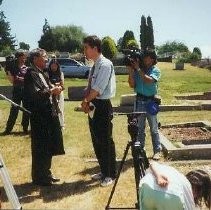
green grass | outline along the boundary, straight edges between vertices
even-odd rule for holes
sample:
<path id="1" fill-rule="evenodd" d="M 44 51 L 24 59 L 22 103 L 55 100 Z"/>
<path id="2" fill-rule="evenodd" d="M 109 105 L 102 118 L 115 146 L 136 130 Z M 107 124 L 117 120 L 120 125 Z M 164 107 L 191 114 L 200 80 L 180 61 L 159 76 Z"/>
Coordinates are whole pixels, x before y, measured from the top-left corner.
<path id="1" fill-rule="evenodd" d="M 173 70 L 174 67 L 172 63 L 159 63 L 158 66 L 160 69 L 162 74 L 161 79 L 159 83 L 159 93 L 162 98 L 162 103 L 164 104 L 179 103 L 175 100 L 174 96 L 180 94 L 184 94 L 189 93 L 209 91 L 211 90 L 211 71 L 209 70 L 191 66 L 190 64 L 185 64 L 185 70 Z M 128 83 L 128 79 L 127 75 L 117 75 L 117 88 L 116 97 L 112 100 L 115 105 L 119 105 L 121 95 L 126 94 L 133 93 L 133 89 L 129 88 Z M 86 85 L 88 81 L 81 79 L 66 79 L 65 84 L 66 87 L 71 86 L 75 86 Z M 67 97 L 67 91 L 66 94 Z"/>
<path id="2" fill-rule="evenodd" d="M 90 181 L 90 175 L 100 170 L 96 162 L 87 162 L 87 159 L 96 157 L 94 155 L 87 123 L 87 116 L 81 112 L 75 112 L 74 108 L 80 104 L 80 102 L 65 101 L 65 120 L 66 126 L 63 134 L 66 153 L 65 155 L 53 158 L 53 162 L 52 171 L 61 178 L 62 182 L 50 188 L 41 187 L 41 188 L 31 185 L 31 178 L 30 174 L 31 170 L 30 137 L 21 135 L 15 132 L 21 131 L 21 116 L 19 116 L 12 135 L 6 136 L 0 136 L 0 151 L 3 157 L 18 195 L 24 197 L 20 200 L 24 209 L 85 209 L 89 210 L 98 209 L 104 209 L 112 187 L 105 188 L 101 188 L 98 183 Z M 174 95 L 197 92 L 202 92 L 210 90 L 211 84 L 211 73 L 209 70 L 201 69 L 187 65 L 185 71 L 177 71 L 173 70 L 173 64 L 168 64 L 160 63 L 159 66 L 162 72 L 162 78 L 159 85 L 160 94 L 164 104 L 179 103 L 175 100 Z M 135 196 L 134 175 L 131 161 L 127 161 L 117 187 L 112 206 L 133 206 L 135 201 Z M 192 121 L 208 120 L 211 121 L 211 111 L 173 111 L 171 112 L 163 112 L 159 113 L 159 121 L 163 124 Z M 117 152 L 117 158 L 122 158 L 123 153 L 129 139 L 127 128 L 127 120 L 125 116 L 115 116 L 113 122 L 114 126 L 114 130 L 113 134 Z M 114 105 L 118 105 L 122 94 L 133 93 L 133 90 L 128 87 L 126 75 L 117 76 L 117 92 L 116 96 L 112 101 Z M 8 102 L 0 100 L 0 131 L 3 131 L 8 117 L 10 106 Z M 75 86 L 86 85 L 87 81 L 83 79 L 65 79 L 65 86 L 66 88 L 65 95 L 67 99 L 67 86 Z M 198 166 L 198 163 L 172 164 L 184 173 L 193 168 Z M 147 154 L 150 158 L 152 154 L 151 138 L 147 132 L 146 147 Z M 9 82 L 5 79 L 4 72 L 0 71 L 0 85 L 9 85 Z M 3 208 L 10 207 L 4 195 L 3 198 Z M 129 155 L 128 159 L 131 159 L 131 155 Z"/>
<path id="3" fill-rule="evenodd" d="M 174 98 L 175 95 L 188 93 L 201 92 L 210 91 L 211 83 L 211 73 L 209 70 L 203 69 L 196 67 L 190 66 L 190 64 L 185 64 L 185 70 L 172 70 L 174 64 L 170 64 L 160 63 L 159 66 L 161 70 L 162 75 L 159 87 L 160 94 L 162 97 L 164 104 L 168 104 L 174 102 L 176 102 Z"/>

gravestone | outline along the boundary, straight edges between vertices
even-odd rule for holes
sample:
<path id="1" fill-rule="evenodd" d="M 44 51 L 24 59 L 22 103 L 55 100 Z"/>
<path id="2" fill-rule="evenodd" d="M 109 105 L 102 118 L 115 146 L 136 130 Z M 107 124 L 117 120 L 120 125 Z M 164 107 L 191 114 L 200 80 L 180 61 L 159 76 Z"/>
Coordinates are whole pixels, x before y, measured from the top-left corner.
<path id="1" fill-rule="evenodd" d="M 175 63 L 175 70 L 184 70 L 184 63 Z"/>
<path id="2" fill-rule="evenodd" d="M 68 99 L 71 101 L 81 101 L 84 97 L 84 92 L 86 88 L 86 86 L 74 86 L 72 87 L 68 87 Z"/>

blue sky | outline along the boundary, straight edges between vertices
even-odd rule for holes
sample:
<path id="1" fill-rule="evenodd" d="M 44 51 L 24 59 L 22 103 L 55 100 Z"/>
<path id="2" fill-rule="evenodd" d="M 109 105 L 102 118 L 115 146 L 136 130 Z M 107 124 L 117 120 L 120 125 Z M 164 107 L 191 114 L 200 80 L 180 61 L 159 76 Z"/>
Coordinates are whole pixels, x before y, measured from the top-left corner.
<path id="1" fill-rule="evenodd" d="M 175 40 L 184 42 L 191 50 L 196 46 L 200 48 L 204 57 L 211 57 L 211 0 L 205 0 L 201 1 L 197 0 L 132 0 L 131 1 L 125 0 L 61 0 L 57 1 L 49 0 L 3 0 L 1 7 L 7 19 L 10 23 L 12 35 L 15 35 L 18 42 L 24 42 L 30 44 L 31 49 L 37 47 L 37 43 L 42 33 L 42 27 L 46 18 L 51 26 L 62 25 L 69 25 L 73 24 L 82 27 L 87 34 L 95 34 L 101 37 L 110 36 L 116 41 L 123 36 L 126 30 L 132 30 L 138 42 L 139 40 L 139 28 L 142 14 L 146 16 L 150 15 L 152 19 L 154 28 L 155 44 L 160 45 L 166 42 Z"/>

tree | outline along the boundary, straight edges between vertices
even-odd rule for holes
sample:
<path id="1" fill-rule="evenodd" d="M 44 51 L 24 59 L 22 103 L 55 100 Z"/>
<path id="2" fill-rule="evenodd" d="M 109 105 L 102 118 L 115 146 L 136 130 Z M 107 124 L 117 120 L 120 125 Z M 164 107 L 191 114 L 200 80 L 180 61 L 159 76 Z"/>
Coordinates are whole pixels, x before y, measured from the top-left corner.
<path id="1" fill-rule="evenodd" d="M 155 49 L 154 42 L 154 33 L 152 21 L 150 16 L 148 16 L 147 19 L 147 47 L 150 49 Z"/>
<path id="2" fill-rule="evenodd" d="M 43 26 L 43 34 L 47 33 L 50 29 L 51 29 L 49 24 L 46 18 L 45 17 L 45 22 Z"/>
<path id="3" fill-rule="evenodd" d="M 117 52 L 117 48 L 113 39 L 108 36 L 107 36 L 103 38 L 102 41 L 102 53 L 106 58 L 111 59 L 116 56 Z"/>
<path id="4" fill-rule="evenodd" d="M 121 47 L 123 39 L 123 37 L 120 37 L 117 42 L 117 47 L 118 51 L 121 51 Z"/>
<path id="5" fill-rule="evenodd" d="M 82 41 L 83 39 L 86 35 L 83 31 L 82 27 L 74 26 L 76 25 L 63 26 L 59 26 L 51 27 L 48 23 L 46 19 L 43 28 L 43 34 L 38 42 L 39 43 L 39 47 L 43 48 L 48 51 L 60 51 L 77 52 L 81 51 L 82 47 Z"/>
<path id="6" fill-rule="evenodd" d="M 123 38 L 122 39 L 121 46 L 121 50 L 126 49 L 127 49 L 128 43 L 130 40 L 135 40 L 134 33 L 131 31 L 127 30 L 124 34 Z"/>
<path id="7" fill-rule="evenodd" d="M 140 47 L 139 46 L 136 40 L 129 40 L 126 47 L 128 49 L 132 49 Z"/>
<path id="8" fill-rule="evenodd" d="M 45 49 L 47 51 L 52 51 L 56 50 L 55 43 L 55 38 L 53 34 L 52 30 L 46 18 L 45 21 L 45 22 L 43 26 L 43 34 L 38 42 L 39 47 Z"/>
<path id="9" fill-rule="evenodd" d="M 0 52 L 4 51 L 6 50 L 7 52 L 10 48 L 11 51 L 14 50 L 15 46 L 16 46 L 15 44 L 16 40 L 15 42 L 15 37 L 13 37 L 10 33 L 11 30 L 9 22 L 6 21 L 6 18 L 3 12 L 4 11 L 0 11 Z M 0 5 L 2 4 L 2 0 L 0 0 Z"/>
<path id="10" fill-rule="evenodd" d="M 19 45 L 20 49 L 27 50 L 29 50 L 30 49 L 30 45 L 23 42 L 20 42 Z"/>
<path id="11" fill-rule="evenodd" d="M 201 59 L 202 58 L 202 54 L 200 48 L 196 47 L 194 47 L 193 52 L 193 54 L 197 54 L 198 55 L 198 59 Z"/>
<path id="12" fill-rule="evenodd" d="M 167 55 L 167 56 L 171 55 L 175 55 L 179 53 L 184 53 L 189 52 L 189 50 L 187 46 L 184 43 L 176 41 L 169 42 L 170 41 L 166 42 L 166 43 L 162 45 L 157 47 L 157 54 L 160 56 Z"/>
<path id="13" fill-rule="evenodd" d="M 147 46 L 147 27 L 146 20 L 145 16 L 142 15 L 141 19 L 140 34 L 140 45 L 142 50 L 146 50 Z"/>
<path id="14" fill-rule="evenodd" d="M 147 20 L 143 14 L 141 18 L 140 35 L 140 39 L 141 49 L 144 50 L 151 49 L 155 49 L 154 42 L 154 34 L 152 20 L 150 16 L 147 17 Z"/>

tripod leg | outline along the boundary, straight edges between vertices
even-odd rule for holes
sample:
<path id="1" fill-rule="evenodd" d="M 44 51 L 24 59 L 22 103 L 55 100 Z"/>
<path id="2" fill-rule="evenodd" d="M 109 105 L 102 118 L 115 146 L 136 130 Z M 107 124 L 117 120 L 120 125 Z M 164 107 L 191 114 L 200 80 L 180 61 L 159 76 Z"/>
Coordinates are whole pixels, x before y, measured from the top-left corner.
<path id="1" fill-rule="evenodd" d="M 15 209 L 22 209 L 15 191 L 10 179 L 9 174 L 5 166 L 1 155 L 0 156 L 0 176 L 2 180 L 7 196 L 14 210 Z"/>
<path id="2" fill-rule="evenodd" d="M 133 159 L 134 168 L 135 178 L 136 188 L 137 198 L 137 202 L 136 207 L 138 210 L 140 206 L 139 199 L 139 185 L 140 179 L 144 177 L 145 175 L 145 169 L 148 168 L 149 164 L 145 151 L 141 148 L 140 142 L 135 142 L 131 147 Z"/>
<path id="3" fill-rule="evenodd" d="M 140 167 L 139 164 L 139 160 L 137 148 L 135 148 L 132 144 L 132 154 L 133 158 L 134 172 L 135 176 L 136 190 L 137 200 L 136 207 L 139 208 L 139 184 L 141 173 L 141 171 L 139 167 Z"/>
<path id="4" fill-rule="evenodd" d="M 124 152 L 123 158 L 122 158 L 120 166 L 118 171 L 117 176 L 115 180 L 115 182 L 112 188 L 112 190 L 109 197 L 105 210 L 106 208 L 106 210 L 109 209 L 111 208 L 109 207 L 114 193 L 115 191 L 115 189 L 119 179 L 121 171 L 125 162 L 125 160 L 127 156 L 129 149 L 131 145 L 131 141 L 130 143 L 129 141 Z"/>

